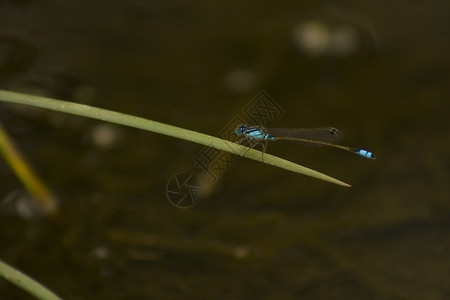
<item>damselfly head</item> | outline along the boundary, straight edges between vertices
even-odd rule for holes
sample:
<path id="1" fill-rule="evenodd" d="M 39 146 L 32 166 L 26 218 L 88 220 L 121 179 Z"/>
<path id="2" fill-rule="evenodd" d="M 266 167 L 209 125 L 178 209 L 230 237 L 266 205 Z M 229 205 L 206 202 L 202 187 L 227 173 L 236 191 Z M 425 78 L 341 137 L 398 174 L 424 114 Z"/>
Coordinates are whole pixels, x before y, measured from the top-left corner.
<path id="1" fill-rule="evenodd" d="M 248 127 L 246 124 L 242 124 L 242 125 L 236 128 L 236 133 L 237 135 L 241 135 L 241 134 L 245 133 Z"/>

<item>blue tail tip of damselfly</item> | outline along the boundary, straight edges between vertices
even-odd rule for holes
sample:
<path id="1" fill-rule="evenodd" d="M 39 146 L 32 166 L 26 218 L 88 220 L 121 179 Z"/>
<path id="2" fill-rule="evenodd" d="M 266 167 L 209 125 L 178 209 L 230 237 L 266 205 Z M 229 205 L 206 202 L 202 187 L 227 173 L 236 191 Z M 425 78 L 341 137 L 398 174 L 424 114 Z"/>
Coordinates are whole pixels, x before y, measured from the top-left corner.
<path id="1" fill-rule="evenodd" d="M 371 159 L 376 159 L 376 155 L 373 153 L 369 151 L 362 149 L 359 149 L 355 150 L 355 153 L 361 156 Z"/>

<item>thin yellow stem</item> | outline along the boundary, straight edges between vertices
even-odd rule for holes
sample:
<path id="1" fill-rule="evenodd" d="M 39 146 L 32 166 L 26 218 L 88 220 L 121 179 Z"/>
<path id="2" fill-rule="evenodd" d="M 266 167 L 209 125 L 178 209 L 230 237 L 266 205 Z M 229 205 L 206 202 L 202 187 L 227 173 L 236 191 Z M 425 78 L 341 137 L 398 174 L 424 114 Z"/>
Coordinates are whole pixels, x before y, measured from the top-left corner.
<path id="1" fill-rule="evenodd" d="M 54 197 L 43 181 L 38 177 L 22 156 L 12 140 L 0 124 L 0 151 L 7 162 L 24 185 L 32 197 L 41 209 L 47 214 L 53 214 L 57 208 L 57 203 Z"/>

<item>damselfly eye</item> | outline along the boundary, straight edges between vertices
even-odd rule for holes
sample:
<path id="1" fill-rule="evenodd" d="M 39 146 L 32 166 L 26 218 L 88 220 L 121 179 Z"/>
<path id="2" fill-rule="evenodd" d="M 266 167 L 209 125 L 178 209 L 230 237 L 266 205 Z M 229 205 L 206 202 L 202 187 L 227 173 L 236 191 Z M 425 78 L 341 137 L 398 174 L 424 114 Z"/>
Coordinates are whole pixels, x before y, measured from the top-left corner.
<path id="1" fill-rule="evenodd" d="M 236 129 L 236 134 L 238 134 L 238 135 L 242 134 L 246 131 L 247 127 L 247 126 L 248 125 L 244 124 L 242 125 Z"/>
<path id="2" fill-rule="evenodd" d="M 236 134 L 239 135 L 243 133 L 243 131 L 242 126 L 238 127 L 236 129 Z"/>
<path id="3" fill-rule="evenodd" d="M 332 135 L 339 135 L 341 134 L 339 130 L 335 128 L 330 128 L 329 131 Z"/>

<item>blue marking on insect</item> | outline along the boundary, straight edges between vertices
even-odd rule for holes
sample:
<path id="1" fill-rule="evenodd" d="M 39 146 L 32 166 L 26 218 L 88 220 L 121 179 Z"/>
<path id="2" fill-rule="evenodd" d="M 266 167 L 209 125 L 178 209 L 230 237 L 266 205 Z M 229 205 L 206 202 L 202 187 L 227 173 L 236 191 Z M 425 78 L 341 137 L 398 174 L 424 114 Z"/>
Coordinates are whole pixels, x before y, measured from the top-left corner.
<path id="1" fill-rule="evenodd" d="M 371 152 L 363 149 L 359 149 L 359 150 L 355 152 L 357 154 L 367 158 L 374 159 L 375 159 L 375 155 Z"/>
<path id="2" fill-rule="evenodd" d="M 275 140 L 274 136 L 264 132 L 264 130 L 260 127 L 250 127 L 250 128 L 245 124 L 244 124 L 236 129 L 236 134 L 239 135 L 244 135 L 247 137 L 251 139 L 258 140 Z"/>

